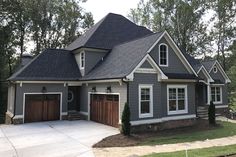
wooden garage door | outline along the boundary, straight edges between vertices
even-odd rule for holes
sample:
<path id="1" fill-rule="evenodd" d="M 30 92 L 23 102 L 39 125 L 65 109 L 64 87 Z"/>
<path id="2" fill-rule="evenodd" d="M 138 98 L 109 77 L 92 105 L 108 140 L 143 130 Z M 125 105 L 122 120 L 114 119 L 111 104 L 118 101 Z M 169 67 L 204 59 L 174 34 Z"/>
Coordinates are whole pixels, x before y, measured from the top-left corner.
<path id="1" fill-rule="evenodd" d="M 46 121 L 55 120 L 59 120 L 60 118 L 60 95 L 58 94 L 27 94 L 29 95 L 25 95 L 25 117 L 24 121 L 25 123 L 32 122 Z"/>
<path id="2" fill-rule="evenodd" d="M 109 95 L 95 94 L 91 94 L 90 99 L 91 103 L 90 104 L 90 119 L 94 121 L 108 125 L 115 127 L 118 127 L 119 115 L 119 96 L 117 95 Z"/>

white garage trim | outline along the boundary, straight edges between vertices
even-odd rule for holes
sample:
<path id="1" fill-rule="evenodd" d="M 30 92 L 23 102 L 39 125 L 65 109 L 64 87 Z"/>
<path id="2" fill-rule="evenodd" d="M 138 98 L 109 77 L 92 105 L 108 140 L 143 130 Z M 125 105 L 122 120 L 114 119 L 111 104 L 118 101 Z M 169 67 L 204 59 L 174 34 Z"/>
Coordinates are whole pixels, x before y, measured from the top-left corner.
<path id="1" fill-rule="evenodd" d="M 23 93 L 23 122 L 24 124 L 25 116 L 25 96 L 28 95 L 42 95 L 46 94 L 44 95 L 51 94 L 55 94 L 60 95 L 60 120 L 62 120 L 62 114 L 63 116 L 62 111 L 62 92 L 48 92 L 44 93 L 40 92 L 42 93 L 39 92 L 37 93 Z"/>
<path id="2" fill-rule="evenodd" d="M 87 104 L 88 108 L 88 120 L 90 120 L 90 98 L 91 94 L 95 94 L 108 95 L 118 95 L 119 97 L 119 108 L 118 106 L 119 109 L 118 110 L 119 122 L 118 122 L 120 125 L 121 121 L 120 115 L 121 117 L 120 112 L 120 93 L 113 93 L 99 92 L 88 92 L 88 106 Z"/>

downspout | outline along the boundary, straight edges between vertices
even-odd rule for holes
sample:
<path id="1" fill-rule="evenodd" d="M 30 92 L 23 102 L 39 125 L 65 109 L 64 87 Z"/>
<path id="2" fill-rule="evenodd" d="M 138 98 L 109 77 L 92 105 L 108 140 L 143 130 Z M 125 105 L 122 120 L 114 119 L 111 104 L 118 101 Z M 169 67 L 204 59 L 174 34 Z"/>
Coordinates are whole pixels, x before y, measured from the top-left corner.
<path id="1" fill-rule="evenodd" d="M 16 93 L 17 87 L 16 89 L 17 85 L 15 83 L 15 88 L 14 101 L 14 111 L 13 115 L 11 119 L 11 123 L 13 124 L 13 120 L 16 114 L 15 115 L 16 109 Z"/>

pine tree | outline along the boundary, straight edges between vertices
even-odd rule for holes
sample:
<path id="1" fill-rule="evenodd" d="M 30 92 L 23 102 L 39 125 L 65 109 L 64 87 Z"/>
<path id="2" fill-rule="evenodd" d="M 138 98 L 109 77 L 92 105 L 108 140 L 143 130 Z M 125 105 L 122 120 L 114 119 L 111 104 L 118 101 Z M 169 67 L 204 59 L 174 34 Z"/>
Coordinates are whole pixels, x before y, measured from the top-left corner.
<path id="1" fill-rule="evenodd" d="M 130 134 L 130 109 L 128 104 L 126 102 L 124 108 L 122 115 L 122 133 L 127 136 L 131 135 Z"/>

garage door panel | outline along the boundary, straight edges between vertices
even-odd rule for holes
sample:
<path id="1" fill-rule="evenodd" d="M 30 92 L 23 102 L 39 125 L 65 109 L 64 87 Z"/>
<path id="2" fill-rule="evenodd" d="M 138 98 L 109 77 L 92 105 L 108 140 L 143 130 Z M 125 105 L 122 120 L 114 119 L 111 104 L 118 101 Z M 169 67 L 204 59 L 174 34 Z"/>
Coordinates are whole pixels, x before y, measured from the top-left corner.
<path id="1" fill-rule="evenodd" d="M 60 95 L 56 94 L 27 94 L 25 97 L 25 122 L 37 122 L 42 121 L 59 120 L 60 118 Z"/>
<path id="2" fill-rule="evenodd" d="M 117 95 L 112 95 L 92 94 L 90 100 L 91 100 L 90 109 L 90 114 L 91 120 L 108 125 L 116 127 L 118 127 L 119 115 L 119 96 Z"/>

